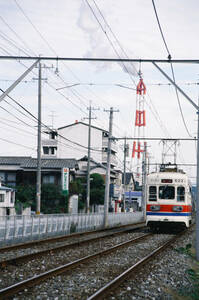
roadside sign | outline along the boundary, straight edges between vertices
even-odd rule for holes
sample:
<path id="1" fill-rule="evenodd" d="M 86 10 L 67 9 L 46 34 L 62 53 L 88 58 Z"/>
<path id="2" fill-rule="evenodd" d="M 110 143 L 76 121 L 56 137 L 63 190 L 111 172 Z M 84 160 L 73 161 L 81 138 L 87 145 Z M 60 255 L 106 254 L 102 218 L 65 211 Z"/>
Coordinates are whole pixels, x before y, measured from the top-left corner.
<path id="1" fill-rule="evenodd" d="M 68 194 L 69 186 L 69 168 L 63 168 L 62 171 L 62 189 L 64 194 Z"/>

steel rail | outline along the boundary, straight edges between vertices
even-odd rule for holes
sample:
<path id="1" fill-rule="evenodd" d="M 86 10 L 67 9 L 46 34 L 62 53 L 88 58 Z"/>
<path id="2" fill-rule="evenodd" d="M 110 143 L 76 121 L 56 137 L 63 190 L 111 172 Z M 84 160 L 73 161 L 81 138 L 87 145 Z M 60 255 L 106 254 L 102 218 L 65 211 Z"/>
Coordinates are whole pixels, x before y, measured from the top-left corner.
<path id="1" fill-rule="evenodd" d="M 110 228 L 106 228 L 98 230 L 95 230 L 83 232 L 74 233 L 67 235 L 60 236 L 51 238 L 46 238 L 42 240 L 33 241 L 22 243 L 17 244 L 9 246 L 1 247 L 0 249 L 0 253 L 14 250 L 19 249 L 27 248 L 31 246 L 38 245 L 51 242 L 56 242 L 60 240 L 66 240 L 70 238 L 93 234 L 116 229 L 130 227 L 130 226 L 134 227 L 136 227 L 131 229 L 135 229 L 139 228 L 140 225 L 146 226 L 145 222 L 138 222 L 140 223 L 132 224 L 128 224 L 120 226 L 118 226 Z"/>
<path id="2" fill-rule="evenodd" d="M 94 242 L 98 240 L 104 239 L 108 237 L 117 236 L 135 229 L 137 228 L 130 228 L 124 230 L 110 233 L 84 240 L 75 242 L 70 244 L 62 245 L 55 247 L 50 248 L 45 250 L 43 250 L 29 254 L 23 255 L 9 259 L 4 260 L 0 261 L 0 268 L 2 268 L 2 269 L 9 265 L 17 265 L 21 263 L 22 262 L 29 261 L 35 258 L 39 258 L 50 253 L 51 255 L 59 251 L 71 248 L 78 247 L 81 245 L 86 244 L 90 242 Z"/>
<path id="3" fill-rule="evenodd" d="M 129 245 L 129 244 L 138 242 L 154 234 L 150 233 L 149 234 L 145 234 L 137 238 L 132 239 L 126 242 L 121 243 L 105 250 L 96 253 L 82 258 L 66 264 L 55 268 L 25 280 L 0 290 L 0 300 L 4 300 L 9 297 L 14 295 L 18 292 L 23 290 L 28 287 L 31 287 L 35 285 L 39 284 L 43 281 L 54 276 L 56 276 L 74 268 L 78 266 L 95 258 L 100 257 L 107 254 L 117 250 L 118 249 Z"/>
<path id="4" fill-rule="evenodd" d="M 162 245 L 160 246 L 151 253 L 146 256 L 126 270 L 107 284 L 92 295 L 91 296 L 87 298 L 87 300 L 91 300 L 104 299 L 104 297 L 108 295 L 115 287 L 117 287 L 127 279 L 134 272 L 136 272 L 148 262 L 158 255 L 158 254 L 162 252 L 171 245 L 188 230 L 185 230 L 169 240 Z"/>

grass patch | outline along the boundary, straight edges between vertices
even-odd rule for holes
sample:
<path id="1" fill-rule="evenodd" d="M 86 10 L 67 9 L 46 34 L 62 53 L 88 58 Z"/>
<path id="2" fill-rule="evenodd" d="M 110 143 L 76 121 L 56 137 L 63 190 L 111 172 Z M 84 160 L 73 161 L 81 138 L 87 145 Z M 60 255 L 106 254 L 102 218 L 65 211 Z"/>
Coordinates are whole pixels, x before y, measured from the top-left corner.
<path id="1" fill-rule="evenodd" d="M 183 289 L 179 291 L 179 295 L 176 295 L 177 296 L 173 298 L 175 299 L 179 299 L 179 296 L 181 297 L 180 299 L 189 299 L 198 300 L 199 298 L 199 264 L 196 260 L 196 256 L 195 249 L 192 245 L 193 244 L 188 244 L 184 247 L 186 248 L 181 247 L 175 250 L 179 253 L 182 253 L 188 256 L 192 259 L 191 268 L 186 270 L 186 275 L 190 283 L 190 289 Z"/>

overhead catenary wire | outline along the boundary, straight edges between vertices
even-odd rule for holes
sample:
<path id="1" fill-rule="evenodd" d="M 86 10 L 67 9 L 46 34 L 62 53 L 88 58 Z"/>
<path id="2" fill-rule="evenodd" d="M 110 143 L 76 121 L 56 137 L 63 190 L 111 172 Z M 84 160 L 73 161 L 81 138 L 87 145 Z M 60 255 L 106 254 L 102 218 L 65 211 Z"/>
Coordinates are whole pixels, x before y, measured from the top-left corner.
<path id="1" fill-rule="evenodd" d="M 20 108 L 24 109 L 26 112 L 27 113 L 37 121 L 38 121 L 38 118 L 36 117 L 25 108 L 25 107 L 18 103 L 19 102 L 13 99 L 13 98 L 9 96 L 10 99 L 14 101 L 14 102 L 20 106 Z M 87 149 L 89 148 L 85 146 L 73 141 L 69 139 L 68 139 L 60 134 L 58 134 L 58 136 L 69 142 L 85 149 Z M 4 110 L 9 113 L 17 119 L 21 121 L 25 124 L 31 127 L 33 126 L 31 126 L 25 122 L 21 120 L 14 115 L 4 108 L 0 106 L 0 108 Z M 48 126 L 41 122 L 42 127 L 43 126 L 47 129 L 51 131 L 53 130 Z M 92 152 L 93 151 L 101 152 L 101 150 L 96 150 L 98 149 L 91 148 Z M 1 90 L 3 91 L 2 88 Z"/>
<path id="2" fill-rule="evenodd" d="M 40 37 L 48 46 L 55 55 L 57 55 L 56 51 L 54 49 L 47 40 L 45 37 L 44 39 L 44 37 L 34 24 L 22 8 L 18 3 L 16 0 L 14 0 L 17 6 L 20 10 L 24 16 L 33 27 L 37 33 L 38 33 Z M 77 78 L 74 73 L 72 71 L 73 76 Z M 56 75 L 60 77 L 60 75 L 58 74 Z M 67 69 L 69 69 L 68 66 L 67 67 L 66 65 Z"/>
<path id="3" fill-rule="evenodd" d="M 113 44 L 108 36 L 107 32 L 103 27 L 96 15 L 93 9 L 89 3 L 88 0 L 85 0 L 87 4 L 92 12 L 95 18 L 100 26 L 100 27 L 105 34 L 111 45 L 111 46 L 114 50 L 117 56 L 121 59 L 121 58 Z M 111 32 L 120 48 L 126 57 L 128 57 L 126 53 L 120 43 L 116 36 L 113 32 L 111 28 L 105 18 L 95 1 L 93 0 L 94 3 L 98 11 L 102 17 L 105 23 Z M 155 109 L 153 104 L 151 98 L 149 98 L 152 104 L 153 109 L 152 109 L 151 108 L 149 104 L 149 108 L 152 112 L 155 117 L 156 121 L 160 124 L 161 129 L 163 128 L 161 120 L 158 113 L 157 114 L 157 110 Z M 123 62 L 123 65 L 126 71 L 129 75 L 135 86 L 136 86 L 136 84 L 134 80 L 126 67 Z M 147 94 L 149 97 L 149 94 L 147 90 Z M 137 74 L 140 74 L 138 73 L 140 72 L 136 71 Z M 155 112 L 153 112 L 153 110 L 154 109 Z M 165 133 L 167 131 L 166 129 Z M 146 102 L 148 105 L 147 101 Z"/>
<path id="4" fill-rule="evenodd" d="M 152 2 L 156 18 L 161 35 L 168 55 L 168 59 L 171 60 L 171 55 L 163 33 L 159 19 L 155 4 L 154 0 L 152 0 Z M 176 87 L 175 86 L 175 91 L 179 107 L 181 115 L 183 122 L 184 125 L 188 135 L 191 136 L 192 136 L 189 131 L 186 124 L 182 109 L 180 102 L 178 91 Z M 172 62 L 170 62 L 171 70 L 174 83 L 176 83 Z"/>
<path id="5" fill-rule="evenodd" d="M 35 152 L 36 149 L 22 144 L 16 143 L 6 139 L 2 138 L 0 138 L 0 140 L 1 140 L 8 143 L 19 146 L 32 150 L 34 150 Z"/>
<path id="6" fill-rule="evenodd" d="M 47 40 L 41 33 L 31 20 L 27 15 L 19 3 L 15 0 L 15 2 L 18 8 L 21 12 L 23 15 L 28 21 L 32 26 L 34 29 L 39 35 L 42 40 L 46 43 L 49 48 L 54 54 L 58 56 L 55 50 L 54 49 Z M 74 77 L 78 79 L 78 78 L 70 68 L 64 64 L 64 65 L 71 73 Z M 64 97 L 63 93 L 62 96 Z M 58 73 L 57 75 L 59 75 Z"/>
<path id="7" fill-rule="evenodd" d="M 23 109 L 28 113 L 34 118 L 35 118 L 36 121 L 38 119 L 34 116 L 21 105 L 18 102 L 8 95 L 9 98 L 11 99 Z M 87 149 L 89 148 L 80 144 L 65 138 L 66 137 L 64 137 L 60 135 L 58 135 L 69 142 L 73 143 L 74 144 L 83 148 Z M 15 117 L 17 119 L 21 122 L 31 127 L 32 126 L 27 123 L 21 120 L 5 109 L 6 108 L 0 107 L 8 113 Z M 84 112 L 79 106 L 74 104 L 70 99 L 58 91 L 63 97 L 69 101 L 78 108 L 82 111 Z M 92 152 L 93 151 L 101 152 L 101 150 L 99 150 L 91 148 Z M 49 127 L 43 124 L 46 128 L 50 129 Z M 27 68 L 24 64 L 23 65 Z M 9 105 L 11 105 L 10 102 Z M 2 89 L 1 90 L 4 92 Z"/>

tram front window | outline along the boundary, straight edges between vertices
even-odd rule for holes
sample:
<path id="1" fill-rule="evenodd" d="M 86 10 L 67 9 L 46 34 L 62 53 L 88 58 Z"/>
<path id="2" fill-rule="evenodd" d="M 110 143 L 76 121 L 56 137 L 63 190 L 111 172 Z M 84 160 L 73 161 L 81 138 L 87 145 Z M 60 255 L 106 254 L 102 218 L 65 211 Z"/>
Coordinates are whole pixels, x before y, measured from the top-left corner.
<path id="1" fill-rule="evenodd" d="M 157 191 L 156 186 L 149 186 L 149 201 L 157 201 Z"/>
<path id="2" fill-rule="evenodd" d="M 164 185 L 166 186 L 160 186 L 159 189 L 159 199 L 174 199 L 175 197 L 175 188 L 172 186 Z"/>
<path id="3" fill-rule="evenodd" d="M 179 186 L 178 188 L 177 186 L 177 201 L 185 201 L 185 188 L 183 186 Z"/>

